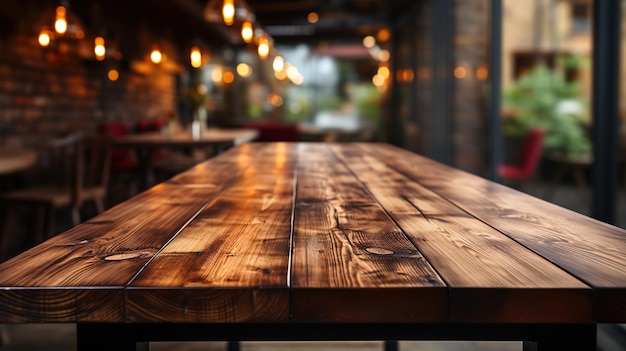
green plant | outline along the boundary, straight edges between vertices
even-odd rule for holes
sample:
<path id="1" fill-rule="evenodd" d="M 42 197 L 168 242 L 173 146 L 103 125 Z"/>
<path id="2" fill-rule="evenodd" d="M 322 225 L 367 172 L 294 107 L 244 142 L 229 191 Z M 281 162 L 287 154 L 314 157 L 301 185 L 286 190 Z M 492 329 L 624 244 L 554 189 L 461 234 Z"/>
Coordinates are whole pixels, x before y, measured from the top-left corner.
<path id="1" fill-rule="evenodd" d="M 561 75 L 549 69 L 545 66 L 539 65 L 526 75 L 519 79 L 509 90 L 504 93 L 504 105 L 506 110 L 510 112 L 504 120 L 503 126 L 505 135 L 516 137 L 523 135 L 529 128 L 542 128 L 546 133 L 544 141 L 544 149 L 550 152 L 560 153 L 570 156 L 575 156 L 591 152 L 591 143 L 586 133 L 583 123 L 585 119 L 584 105 L 579 96 L 580 88 L 578 82 L 566 82 Z M 561 108 L 569 104 L 580 108 Z"/>

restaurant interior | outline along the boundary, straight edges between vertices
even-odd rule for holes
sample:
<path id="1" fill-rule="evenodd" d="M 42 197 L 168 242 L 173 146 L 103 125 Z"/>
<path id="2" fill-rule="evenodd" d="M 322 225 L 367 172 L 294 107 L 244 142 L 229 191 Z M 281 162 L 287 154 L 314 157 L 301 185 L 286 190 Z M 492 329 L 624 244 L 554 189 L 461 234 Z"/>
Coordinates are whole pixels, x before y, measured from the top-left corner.
<path id="1" fill-rule="evenodd" d="M 626 81 L 626 70 L 620 68 L 625 48 L 626 1 L 606 0 L 618 8 L 616 21 L 601 18 L 597 8 L 604 0 L 311 0 L 90 0 L 0 0 L 0 257 L 1 262 L 169 178 L 240 143 L 269 141 L 344 142 L 387 142 L 584 214 L 626 229 L 626 89 L 619 84 Z M 92 188 L 44 194 L 41 185 L 69 179 L 60 157 L 47 152 L 103 134 L 113 146 L 103 160 L 92 156 L 94 181 Z M 65 350 L 73 348 L 71 337 L 32 346 L 19 326 L 1 327 L 0 350 L 44 349 Z M 507 345 L 406 343 L 402 350 L 508 350 Z M 605 351 L 626 349 L 626 327 L 609 325 L 600 335 Z M 370 349 L 372 345 L 356 344 L 321 346 L 336 349 Z M 39 326 L 43 335 L 65 335 L 72 332 Z M 171 350 L 195 350 L 194 345 L 171 346 Z M 202 349 L 224 349 L 218 342 Z M 264 345 L 251 345 L 250 350 L 263 350 Z M 81 201 L 75 201 L 76 191 L 83 192 Z M 185 134 L 189 141 L 177 143 Z"/>

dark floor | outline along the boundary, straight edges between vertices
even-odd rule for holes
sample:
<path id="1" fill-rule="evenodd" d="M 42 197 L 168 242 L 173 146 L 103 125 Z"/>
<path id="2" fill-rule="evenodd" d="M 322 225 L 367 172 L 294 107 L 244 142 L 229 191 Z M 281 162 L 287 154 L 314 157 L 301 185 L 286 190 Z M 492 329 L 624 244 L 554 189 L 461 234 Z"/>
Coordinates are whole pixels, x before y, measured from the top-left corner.
<path id="1" fill-rule="evenodd" d="M 53 351 L 71 351 L 76 349 L 75 338 L 75 326 L 71 324 L 42 324 L 38 325 L 0 325 L 0 330 L 4 335 L 4 345 L 0 346 L 1 351 L 21 351 L 30 350 Z M 276 343 L 272 342 L 242 343 L 242 351 L 296 350 L 303 351 L 331 350 L 336 351 L 374 351 L 383 349 L 382 342 L 324 342 L 320 343 L 302 342 L 297 343 L 289 342 Z M 402 341 L 399 346 L 401 351 L 497 351 L 521 350 L 521 342 L 448 342 Z M 548 183 L 539 183 L 524 189 L 529 193 L 580 213 L 589 214 L 590 206 L 587 195 L 580 192 L 574 184 L 562 184 L 551 190 Z M 607 324 L 598 326 L 598 351 L 626 351 L 626 325 Z M 151 343 L 150 349 L 160 351 L 219 351 L 226 350 L 226 344 L 222 342 L 191 342 L 187 343 Z M 622 188 L 619 193 L 618 220 L 617 225 L 626 229 L 626 189 Z M 60 226 L 64 225 L 62 219 Z"/>

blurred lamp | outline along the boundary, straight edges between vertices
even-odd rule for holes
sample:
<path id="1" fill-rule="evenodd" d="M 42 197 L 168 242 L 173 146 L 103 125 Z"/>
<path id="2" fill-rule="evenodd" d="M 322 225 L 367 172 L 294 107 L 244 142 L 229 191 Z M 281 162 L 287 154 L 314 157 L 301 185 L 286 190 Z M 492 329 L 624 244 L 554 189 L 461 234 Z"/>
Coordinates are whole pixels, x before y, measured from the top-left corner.
<path id="1" fill-rule="evenodd" d="M 223 19 L 225 24 L 229 26 L 233 24 L 234 22 L 235 11 L 234 0 L 224 0 L 222 10 Z"/>
<path id="2" fill-rule="evenodd" d="M 267 36 L 268 35 L 263 35 L 259 40 L 258 49 L 258 53 L 260 58 L 263 59 L 267 59 L 269 55 L 270 50 L 269 45 L 269 40 Z"/>
<path id="3" fill-rule="evenodd" d="M 195 46 L 191 48 L 190 56 L 190 60 L 192 67 L 196 68 L 200 68 L 202 65 L 202 55 L 200 50 L 199 47 Z"/>
<path id="4" fill-rule="evenodd" d="M 96 57 L 97 60 L 101 61 L 105 59 L 106 51 L 105 45 L 104 38 L 99 36 L 95 38 L 94 43 L 94 53 Z"/>
<path id="5" fill-rule="evenodd" d="M 40 32 L 38 39 L 39 44 L 43 47 L 47 47 L 50 44 L 51 40 L 50 32 L 44 29 L 43 28 Z"/>
<path id="6" fill-rule="evenodd" d="M 242 38 L 244 42 L 248 43 L 252 42 L 254 35 L 253 27 L 251 22 L 249 20 L 245 20 L 242 26 L 241 32 Z"/>
<path id="7" fill-rule="evenodd" d="M 58 6 L 56 9 L 56 13 L 55 22 L 54 26 L 57 33 L 62 34 L 66 32 L 68 28 L 68 24 L 66 18 L 66 8 L 63 6 Z"/>
<path id="8" fill-rule="evenodd" d="M 150 55 L 150 57 L 151 61 L 156 64 L 160 63 L 162 60 L 162 53 L 157 49 L 153 49 Z"/>
<path id="9" fill-rule="evenodd" d="M 275 72 L 282 71 L 284 68 L 284 60 L 282 56 L 276 56 L 273 61 L 273 69 Z"/>

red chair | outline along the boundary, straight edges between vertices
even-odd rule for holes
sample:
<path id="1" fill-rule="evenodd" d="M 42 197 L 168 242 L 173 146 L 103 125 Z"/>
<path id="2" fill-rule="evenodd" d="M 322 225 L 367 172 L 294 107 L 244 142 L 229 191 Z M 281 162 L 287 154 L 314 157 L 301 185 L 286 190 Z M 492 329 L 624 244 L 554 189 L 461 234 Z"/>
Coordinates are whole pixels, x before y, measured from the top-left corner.
<path id="1" fill-rule="evenodd" d="M 526 134 L 523 139 L 523 143 L 519 157 L 515 164 L 503 164 L 498 167 L 498 174 L 502 180 L 511 182 L 522 183 L 530 180 L 533 178 L 537 168 L 541 154 L 543 141 L 545 133 L 542 129 L 532 128 Z"/>
<path id="2" fill-rule="evenodd" d="M 112 151 L 111 166 L 111 172 L 135 171 L 139 171 L 141 167 L 132 151 L 126 148 L 118 148 L 114 147 Z M 115 138 L 121 137 L 129 134 L 130 130 L 128 126 L 125 122 L 119 122 L 115 121 L 113 122 L 104 122 L 98 125 L 98 132 Z"/>
<path id="3" fill-rule="evenodd" d="M 258 122 L 256 123 L 248 123 L 244 125 L 245 128 L 252 129 L 256 129 L 259 133 L 259 134 L 255 141 L 300 141 L 300 134 L 298 126 L 294 124 L 282 124 L 274 122 Z"/>

